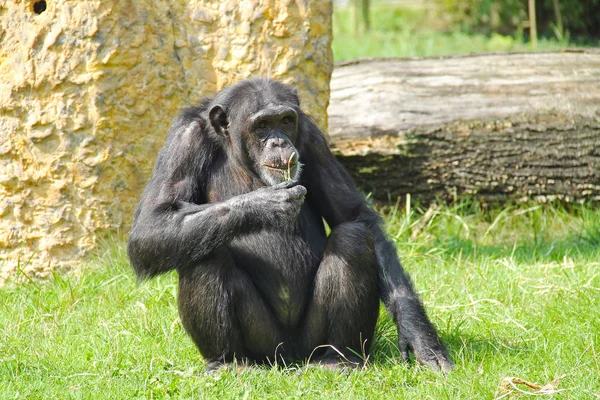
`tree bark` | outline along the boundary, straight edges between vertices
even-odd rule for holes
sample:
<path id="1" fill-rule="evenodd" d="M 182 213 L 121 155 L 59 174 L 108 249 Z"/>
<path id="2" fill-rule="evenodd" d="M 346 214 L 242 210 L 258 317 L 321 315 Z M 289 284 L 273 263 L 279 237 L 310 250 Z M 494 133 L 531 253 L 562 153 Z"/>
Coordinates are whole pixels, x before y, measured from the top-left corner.
<path id="1" fill-rule="evenodd" d="M 376 200 L 393 200 L 408 193 L 425 203 L 437 198 L 451 199 L 465 193 L 493 202 L 527 199 L 577 201 L 600 200 L 600 52 L 579 51 L 556 53 L 481 55 L 442 58 L 362 60 L 338 65 L 334 71 L 331 85 L 330 122 L 330 141 L 336 155 L 364 191 L 372 193 Z"/>

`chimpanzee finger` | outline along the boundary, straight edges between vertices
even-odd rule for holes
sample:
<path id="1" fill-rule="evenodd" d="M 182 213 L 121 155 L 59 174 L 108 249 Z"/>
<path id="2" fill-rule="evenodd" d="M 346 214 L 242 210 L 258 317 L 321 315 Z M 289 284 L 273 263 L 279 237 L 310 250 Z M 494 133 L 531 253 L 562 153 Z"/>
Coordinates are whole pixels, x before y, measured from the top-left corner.
<path id="1" fill-rule="evenodd" d="M 300 183 L 296 180 L 288 180 L 283 182 L 282 182 L 275 185 L 271 186 L 271 189 L 277 190 L 282 189 L 289 189 L 299 184 Z"/>
<path id="2" fill-rule="evenodd" d="M 428 366 L 436 371 L 441 371 L 447 373 L 454 369 L 454 364 L 448 356 L 443 348 L 428 348 L 426 349 L 422 349 L 419 351 L 415 351 L 415 357 L 417 361 L 421 364 Z"/>
<path id="3" fill-rule="evenodd" d="M 398 337 L 398 345 L 400 352 L 400 354 L 403 360 L 404 361 L 409 363 L 410 361 L 410 351 L 411 349 L 409 344 L 407 340 L 402 337 Z"/>
<path id="4" fill-rule="evenodd" d="M 295 198 L 300 198 L 305 196 L 307 192 L 306 188 L 304 186 L 297 184 L 299 185 L 294 186 L 290 189 L 289 190 L 290 194 Z"/>
<path id="5" fill-rule="evenodd" d="M 442 372 L 447 373 L 448 373 L 455 369 L 455 364 L 451 361 L 447 359 L 441 359 L 437 361 Z"/>

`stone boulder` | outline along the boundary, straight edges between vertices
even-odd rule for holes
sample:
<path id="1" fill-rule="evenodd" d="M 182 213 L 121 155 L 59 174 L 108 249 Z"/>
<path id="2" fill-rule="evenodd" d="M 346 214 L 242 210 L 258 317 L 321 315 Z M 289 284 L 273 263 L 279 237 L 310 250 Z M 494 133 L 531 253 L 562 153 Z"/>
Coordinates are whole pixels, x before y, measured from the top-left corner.
<path id="1" fill-rule="evenodd" d="M 148 178 L 171 121 L 181 108 L 213 94 L 224 86 L 250 76 L 268 76 L 297 86 L 303 105 L 321 127 L 326 127 L 326 113 L 329 97 L 328 84 L 332 69 L 331 40 L 331 2 L 318 0 L 294 1 L 290 0 L 152 1 L 103 0 L 74 2 L 65 0 L 29 1 L 0 1 L 0 281 L 19 269 L 28 274 L 43 275 L 52 269 L 77 266 L 102 236 L 115 232 L 127 232 L 137 200 Z"/>

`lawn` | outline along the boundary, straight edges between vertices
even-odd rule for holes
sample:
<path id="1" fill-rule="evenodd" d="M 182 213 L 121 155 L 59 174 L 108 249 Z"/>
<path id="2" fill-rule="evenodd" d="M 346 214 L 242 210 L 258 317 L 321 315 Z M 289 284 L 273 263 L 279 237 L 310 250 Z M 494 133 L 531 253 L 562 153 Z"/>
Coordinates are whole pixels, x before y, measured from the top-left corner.
<path id="1" fill-rule="evenodd" d="M 211 376 L 203 374 L 204 362 L 186 336 L 176 313 L 176 273 L 145 283 L 137 283 L 128 264 L 123 241 L 111 239 L 103 252 L 79 274 L 56 275 L 47 281 L 11 282 L 0 290 L 0 399 L 31 398 L 128 399 L 132 398 L 347 399 L 409 398 L 426 399 L 480 399 L 528 397 L 514 389 L 505 378 L 518 378 L 545 386 L 557 398 L 588 399 L 600 396 L 600 224 L 600 211 L 587 206 L 519 205 L 490 210 L 470 200 L 447 206 L 442 205 L 426 210 L 415 207 L 384 207 L 387 227 L 429 311 L 456 363 L 456 370 L 445 376 L 419 366 L 408 366 L 399 361 L 394 325 L 382 309 L 375 345 L 367 369 L 343 373 L 299 366 L 274 366 L 241 371 L 226 370 Z M 525 392 L 537 391 L 512 379 L 514 386 Z"/>

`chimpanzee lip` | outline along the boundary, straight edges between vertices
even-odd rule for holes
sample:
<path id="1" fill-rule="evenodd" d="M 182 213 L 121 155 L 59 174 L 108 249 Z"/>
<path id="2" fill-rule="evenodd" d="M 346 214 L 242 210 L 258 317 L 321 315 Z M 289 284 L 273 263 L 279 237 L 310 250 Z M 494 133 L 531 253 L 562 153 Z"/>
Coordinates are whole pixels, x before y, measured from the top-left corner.
<path id="1" fill-rule="evenodd" d="M 262 165 L 268 169 L 280 171 L 287 171 L 287 166 L 283 166 L 277 167 L 279 166 L 273 166 L 264 164 Z"/>

